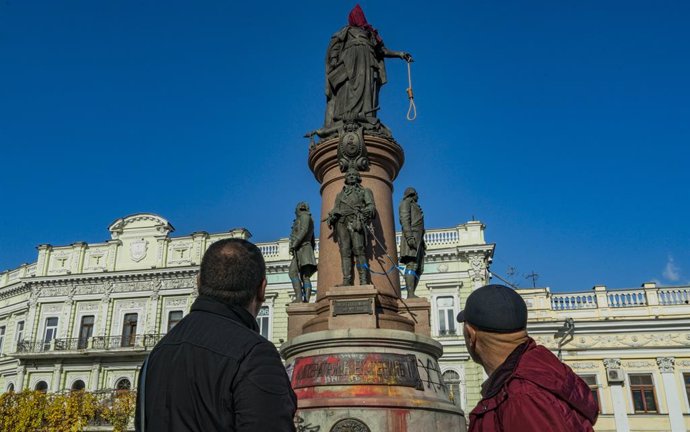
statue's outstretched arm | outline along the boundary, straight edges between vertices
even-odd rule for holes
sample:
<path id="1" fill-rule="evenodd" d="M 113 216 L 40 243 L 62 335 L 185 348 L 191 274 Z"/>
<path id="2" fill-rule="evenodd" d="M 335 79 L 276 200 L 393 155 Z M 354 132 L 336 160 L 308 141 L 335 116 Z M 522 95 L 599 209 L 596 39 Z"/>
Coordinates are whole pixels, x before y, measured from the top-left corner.
<path id="1" fill-rule="evenodd" d="M 408 62 L 413 62 L 414 60 L 411 55 L 410 53 L 403 51 L 394 51 L 388 50 L 385 46 L 381 48 L 381 52 L 382 52 L 384 57 L 389 58 L 399 58 L 404 60 Z"/>

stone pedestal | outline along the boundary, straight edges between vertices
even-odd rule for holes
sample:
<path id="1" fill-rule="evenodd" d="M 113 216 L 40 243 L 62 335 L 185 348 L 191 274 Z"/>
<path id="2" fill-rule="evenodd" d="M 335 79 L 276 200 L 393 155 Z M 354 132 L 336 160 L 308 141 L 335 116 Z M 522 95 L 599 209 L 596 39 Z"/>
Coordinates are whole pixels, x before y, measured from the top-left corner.
<path id="1" fill-rule="evenodd" d="M 400 299 L 400 275 L 395 267 L 398 260 L 392 197 L 393 183 L 404 161 L 402 149 L 393 140 L 363 135 L 369 160 L 369 170 L 360 172 L 363 186 L 372 190 L 377 212 L 373 222 L 374 236 L 369 236 L 366 252 L 371 271 L 371 285 L 338 286 L 343 280 L 338 245 L 324 220 L 334 205 L 336 196 L 344 186 L 344 175 L 340 170 L 337 156 L 339 140 L 334 138 L 321 142 L 309 152 L 309 165 L 320 185 L 322 198 L 318 270 L 318 289 L 315 303 L 288 305 L 288 341 L 280 348 L 298 398 L 297 426 L 302 431 L 345 432 L 464 431 L 466 423 L 461 409 L 450 400 L 448 388 L 443 382 L 438 360 L 442 354 L 442 345 L 430 338 L 430 303 L 425 299 Z"/>
<path id="2" fill-rule="evenodd" d="M 315 332 L 296 337 L 280 347 L 299 403 L 296 419 L 297 425 L 317 427 L 322 432 L 368 431 L 372 432 L 443 431 L 464 431 L 466 424 L 462 411 L 450 401 L 449 389 L 443 382 L 438 360 L 443 351 L 441 345 L 433 339 L 407 331 L 352 328 Z"/>
<path id="3" fill-rule="evenodd" d="M 430 335 L 430 303 L 425 299 L 420 298 L 403 300 L 380 294 L 374 285 L 365 285 L 361 286 L 348 286 L 332 287 L 324 292 L 322 298 L 314 304 L 296 303 L 288 305 L 288 340 L 302 334 L 328 330 L 355 328 L 403 330 L 426 336 Z"/>

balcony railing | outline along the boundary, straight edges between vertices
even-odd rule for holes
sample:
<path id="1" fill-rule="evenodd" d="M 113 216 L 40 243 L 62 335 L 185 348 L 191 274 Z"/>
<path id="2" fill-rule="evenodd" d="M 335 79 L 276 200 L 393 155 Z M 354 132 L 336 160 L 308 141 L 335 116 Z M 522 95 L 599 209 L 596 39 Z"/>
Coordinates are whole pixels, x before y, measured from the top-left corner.
<path id="1" fill-rule="evenodd" d="M 574 293 L 572 294 L 558 294 L 553 296 L 551 300 L 553 310 L 569 310 L 588 309 L 597 308 L 596 296 L 593 294 L 588 294 Z"/>
<path id="2" fill-rule="evenodd" d="M 659 289 L 659 303 L 662 305 L 677 305 L 690 304 L 690 289 L 686 288 L 673 288 L 669 289 Z"/>
<path id="3" fill-rule="evenodd" d="M 63 351 L 104 351 L 125 349 L 129 348 L 138 349 L 152 349 L 162 337 L 162 334 L 144 334 L 133 337 L 111 336 L 98 336 L 86 339 L 84 338 L 60 338 L 49 341 L 20 341 L 17 345 L 17 353 L 35 353 Z"/>
<path id="4" fill-rule="evenodd" d="M 640 289 L 617 291 L 607 293 L 608 302 L 608 306 L 612 308 L 620 308 L 642 306 L 647 305 L 647 299 L 644 291 Z"/>
<path id="5" fill-rule="evenodd" d="M 92 349 L 104 350 L 108 350 L 124 348 L 152 348 L 160 340 L 163 335 L 159 334 L 146 334 L 144 335 L 138 335 L 134 337 L 113 336 L 107 337 L 102 336 L 93 338 Z"/>

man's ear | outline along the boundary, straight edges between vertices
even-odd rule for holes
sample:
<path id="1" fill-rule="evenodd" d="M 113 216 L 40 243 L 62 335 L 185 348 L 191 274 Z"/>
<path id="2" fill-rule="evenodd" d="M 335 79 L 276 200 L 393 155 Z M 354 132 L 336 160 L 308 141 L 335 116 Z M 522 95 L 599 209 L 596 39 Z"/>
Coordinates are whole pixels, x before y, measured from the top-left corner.
<path id="1" fill-rule="evenodd" d="M 475 328 L 470 324 L 466 323 L 464 323 L 464 327 L 466 332 L 469 337 L 470 341 L 470 343 L 474 343 L 476 340 L 477 332 Z"/>
<path id="2" fill-rule="evenodd" d="M 260 303 L 261 305 L 265 300 L 265 294 L 267 285 L 267 281 L 265 277 L 264 278 L 261 283 L 259 289 L 257 293 L 257 299 Z"/>

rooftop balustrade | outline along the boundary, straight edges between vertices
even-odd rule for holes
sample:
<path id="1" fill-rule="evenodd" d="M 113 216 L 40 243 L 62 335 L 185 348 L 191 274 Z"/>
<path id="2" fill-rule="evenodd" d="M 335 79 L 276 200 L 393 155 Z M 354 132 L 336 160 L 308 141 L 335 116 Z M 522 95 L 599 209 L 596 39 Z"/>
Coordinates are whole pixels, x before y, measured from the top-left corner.
<path id="1" fill-rule="evenodd" d="M 551 293 L 549 288 L 525 289 L 518 290 L 525 300 L 532 316 L 546 318 L 551 315 L 546 311 L 566 312 L 573 316 L 590 316 L 594 319 L 610 316 L 656 316 L 665 314 L 676 315 L 690 314 L 690 286 L 664 287 L 657 287 L 655 283 L 645 283 L 642 287 L 630 289 L 608 289 L 604 286 L 596 286 L 590 291 L 566 292 Z"/>

